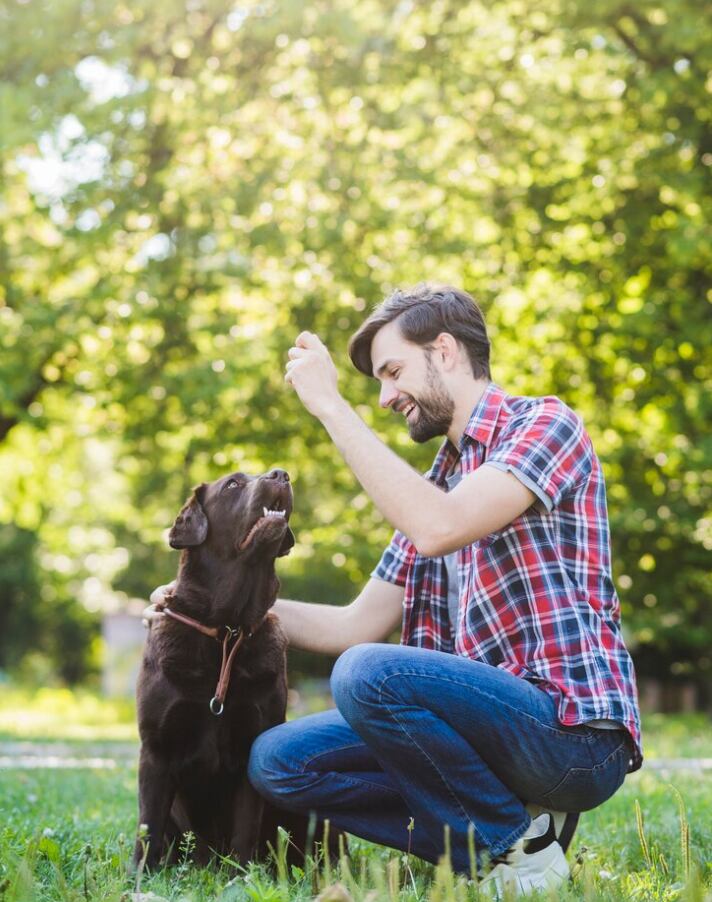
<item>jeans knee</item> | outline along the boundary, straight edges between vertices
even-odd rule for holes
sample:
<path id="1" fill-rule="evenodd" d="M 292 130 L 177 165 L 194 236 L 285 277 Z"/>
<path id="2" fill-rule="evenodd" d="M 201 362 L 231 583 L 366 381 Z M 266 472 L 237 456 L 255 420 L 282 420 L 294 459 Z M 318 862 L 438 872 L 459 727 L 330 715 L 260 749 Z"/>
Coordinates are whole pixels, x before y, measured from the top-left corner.
<path id="1" fill-rule="evenodd" d="M 353 646 L 342 653 L 335 663 L 331 677 L 331 692 L 338 709 L 347 718 L 359 708 L 359 703 L 367 702 L 371 698 L 375 697 L 376 689 L 375 675 L 379 674 L 383 645 L 368 643 Z"/>
<path id="2" fill-rule="evenodd" d="M 280 742 L 274 741 L 274 737 L 270 735 L 278 728 L 274 728 L 263 733 L 256 738 L 251 748 L 247 768 L 247 775 L 250 783 L 259 794 L 266 798 L 274 800 L 278 794 L 279 780 L 283 767 L 278 754 Z"/>

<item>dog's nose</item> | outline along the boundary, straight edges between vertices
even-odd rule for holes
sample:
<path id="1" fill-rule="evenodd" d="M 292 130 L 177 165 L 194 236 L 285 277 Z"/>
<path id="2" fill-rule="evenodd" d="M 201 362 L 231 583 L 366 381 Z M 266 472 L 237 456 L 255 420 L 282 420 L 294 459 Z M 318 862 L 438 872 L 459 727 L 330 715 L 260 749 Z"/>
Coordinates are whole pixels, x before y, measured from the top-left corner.
<path id="1" fill-rule="evenodd" d="M 268 479 L 273 479 L 283 483 L 289 483 L 290 479 L 289 474 L 285 470 L 276 468 L 271 471 L 267 476 Z"/>

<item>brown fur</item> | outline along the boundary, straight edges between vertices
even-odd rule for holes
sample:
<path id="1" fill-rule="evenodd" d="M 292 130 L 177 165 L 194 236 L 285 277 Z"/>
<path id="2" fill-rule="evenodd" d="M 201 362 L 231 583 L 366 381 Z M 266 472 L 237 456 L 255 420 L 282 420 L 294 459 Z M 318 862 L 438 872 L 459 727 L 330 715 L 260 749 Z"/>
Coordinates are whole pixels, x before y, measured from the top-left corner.
<path id="1" fill-rule="evenodd" d="M 165 617 L 150 629 L 137 688 L 138 715 L 141 744 L 139 771 L 139 822 L 146 825 L 146 839 L 137 841 L 135 859 L 138 864 L 148 841 L 147 867 L 155 867 L 166 853 L 177 852 L 183 834 L 190 830 L 196 838 L 195 859 L 205 861 L 216 851 L 244 862 L 264 852 L 265 843 L 276 839 L 261 832 L 262 821 L 274 830 L 279 819 L 271 810 L 265 817 L 264 804 L 247 780 L 246 767 L 252 741 L 263 731 L 284 721 L 287 695 L 286 668 L 286 639 L 274 615 L 266 614 L 276 599 L 279 584 L 274 567 L 276 557 L 287 553 L 295 542 L 287 521 L 292 508 L 292 495 L 287 472 L 277 470 L 256 478 L 237 473 L 197 488 L 174 522 L 169 541 L 173 548 L 182 548 L 176 586 L 167 602 L 170 608 L 213 627 L 249 628 L 262 623 L 237 652 L 222 715 L 214 716 L 208 707 L 215 690 L 221 663 L 221 643 L 183 624 Z M 267 518 L 246 545 L 245 539 L 265 507 L 285 510 L 286 518 Z"/>

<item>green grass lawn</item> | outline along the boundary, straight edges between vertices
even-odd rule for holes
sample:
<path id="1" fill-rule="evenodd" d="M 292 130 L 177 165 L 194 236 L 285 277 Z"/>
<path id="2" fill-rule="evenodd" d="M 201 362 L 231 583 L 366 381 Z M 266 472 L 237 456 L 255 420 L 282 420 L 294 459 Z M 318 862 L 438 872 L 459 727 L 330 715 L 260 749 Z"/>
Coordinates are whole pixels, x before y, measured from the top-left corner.
<path id="1" fill-rule="evenodd" d="M 126 871 L 136 827 L 136 777 L 131 706 L 108 706 L 89 696 L 45 695 L 42 702 L 10 691 L 0 708 L 0 745 L 31 736 L 46 743 L 60 741 L 74 753 L 97 755 L 123 747 L 124 758 L 115 769 L 0 769 L 0 900 L 128 900 L 136 887 Z M 603 806 L 583 815 L 568 857 L 575 875 L 573 886 L 556 893 L 554 899 L 647 900 L 712 900 L 712 773 L 644 771 L 629 776 L 621 790 Z M 245 870 L 229 862 L 203 870 L 186 863 L 143 878 L 140 889 L 168 899 L 273 902 L 310 899 L 321 892 L 338 902 L 390 900 L 476 900 L 476 890 L 443 866 L 437 868 L 367 843 L 352 839 L 349 858 L 331 869 L 322 862 L 311 863 L 306 873 L 252 866 Z M 712 757 L 712 732 L 707 718 L 696 716 L 651 716 L 643 723 L 647 758 Z M 17 705 L 25 712 L 22 729 L 12 714 Z"/>

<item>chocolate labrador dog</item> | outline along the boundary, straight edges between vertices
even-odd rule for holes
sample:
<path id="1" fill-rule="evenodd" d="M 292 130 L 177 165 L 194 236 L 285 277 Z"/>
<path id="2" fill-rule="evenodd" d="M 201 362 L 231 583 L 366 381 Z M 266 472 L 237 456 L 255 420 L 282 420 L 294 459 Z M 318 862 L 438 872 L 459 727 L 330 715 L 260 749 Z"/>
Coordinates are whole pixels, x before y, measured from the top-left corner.
<path id="1" fill-rule="evenodd" d="M 196 860 L 204 862 L 214 853 L 233 856 L 244 863 L 264 850 L 266 839 L 261 824 L 278 822 L 249 784 L 245 771 L 251 745 L 257 734 L 284 721 L 286 706 L 286 640 L 275 617 L 268 613 L 278 594 L 275 559 L 288 553 L 295 541 L 288 523 L 294 501 L 287 471 L 276 469 L 257 478 L 235 473 L 196 488 L 174 522 L 168 544 L 182 550 L 175 587 L 164 601 L 165 616 L 149 632 L 137 688 L 138 716 L 141 745 L 139 769 L 139 816 L 146 834 L 136 842 L 135 863 L 146 855 L 146 866 L 155 867 L 166 853 L 176 854 L 183 835 L 190 830 L 194 837 Z"/>

